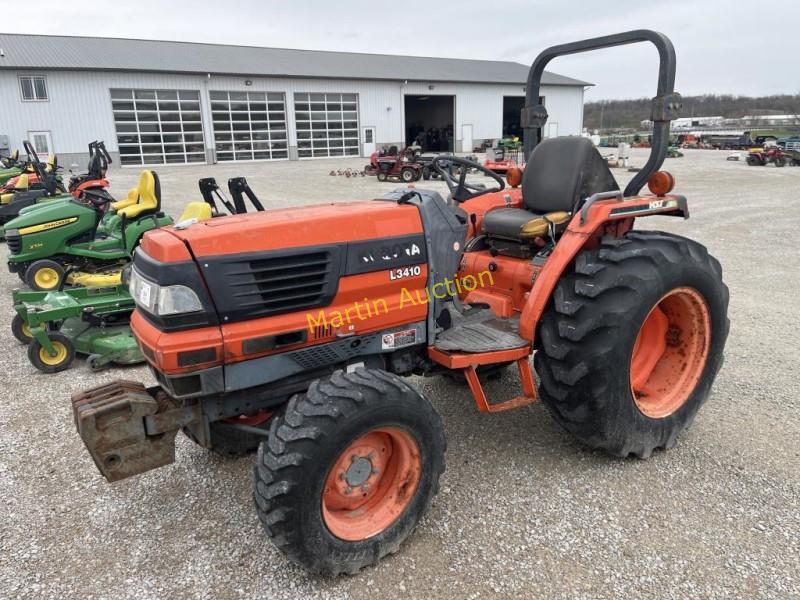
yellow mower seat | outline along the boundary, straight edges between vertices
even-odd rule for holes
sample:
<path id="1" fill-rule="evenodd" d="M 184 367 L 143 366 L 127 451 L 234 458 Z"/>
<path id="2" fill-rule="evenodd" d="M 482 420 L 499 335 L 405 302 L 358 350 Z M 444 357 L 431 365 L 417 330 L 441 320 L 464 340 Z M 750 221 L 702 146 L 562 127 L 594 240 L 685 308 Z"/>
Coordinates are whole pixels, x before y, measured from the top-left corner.
<path id="1" fill-rule="evenodd" d="M 116 212 L 118 212 L 122 209 L 132 205 L 136 203 L 138 198 L 137 188 L 130 188 L 126 198 L 122 200 L 117 201 L 111 204 L 111 208 Z"/>
<path id="2" fill-rule="evenodd" d="M 178 221 L 180 223 L 193 219 L 198 222 L 210 219 L 212 218 L 212 211 L 211 207 L 208 203 L 199 201 L 189 202 L 186 206 Z"/>
<path id="3" fill-rule="evenodd" d="M 49 154 L 45 170 L 48 173 L 54 172 L 57 168 L 58 164 L 57 163 L 57 156 L 54 154 Z"/>
<path id="4" fill-rule="evenodd" d="M 14 187 L 15 190 L 26 190 L 30 187 L 29 176 L 27 173 L 22 173 L 24 174 L 19 175 Z"/>
<path id="5" fill-rule="evenodd" d="M 136 203 L 124 207 L 117 211 L 117 214 L 125 217 L 129 220 L 140 216 L 146 213 L 155 212 L 160 208 L 161 203 L 160 194 L 160 183 L 157 174 L 153 171 L 145 170 L 141 172 L 138 185 L 136 189 Z"/>

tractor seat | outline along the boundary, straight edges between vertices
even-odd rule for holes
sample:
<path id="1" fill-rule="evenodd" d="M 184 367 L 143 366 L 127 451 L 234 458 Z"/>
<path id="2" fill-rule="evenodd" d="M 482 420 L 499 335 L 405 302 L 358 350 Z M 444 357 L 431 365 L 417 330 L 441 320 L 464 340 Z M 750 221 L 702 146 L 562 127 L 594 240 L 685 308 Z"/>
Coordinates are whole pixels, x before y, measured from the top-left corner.
<path id="1" fill-rule="evenodd" d="M 501 208 L 488 211 L 483 220 L 482 231 L 490 238 L 494 237 L 523 242 L 531 241 L 547 232 L 550 223 L 559 224 L 564 223 L 586 198 L 596 193 L 617 190 L 618 186 L 607 164 L 589 139 L 580 137 L 561 137 L 544 140 L 536 147 L 525 167 L 522 184 L 523 208 Z"/>
<path id="2" fill-rule="evenodd" d="M 29 179 L 29 175 L 27 173 L 19 174 L 17 181 L 15 182 L 14 189 L 20 191 L 29 189 L 30 185 Z"/>
<path id="3" fill-rule="evenodd" d="M 192 220 L 198 222 L 210 219 L 213 217 L 212 208 L 207 202 L 201 201 L 197 201 L 193 202 L 189 202 L 186 206 L 178 221 L 178 224 Z"/>
<path id="4" fill-rule="evenodd" d="M 161 204 L 161 197 L 160 182 L 158 176 L 154 171 L 144 170 L 141 173 L 138 185 L 136 189 L 136 203 L 124 207 L 116 212 L 121 216 L 123 216 L 129 220 L 159 211 Z"/>
<path id="5" fill-rule="evenodd" d="M 121 200 L 111 203 L 111 207 L 115 212 L 119 212 L 122 209 L 130 206 L 136 204 L 138 197 L 137 188 L 130 188 L 127 195 L 125 199 Z"/>

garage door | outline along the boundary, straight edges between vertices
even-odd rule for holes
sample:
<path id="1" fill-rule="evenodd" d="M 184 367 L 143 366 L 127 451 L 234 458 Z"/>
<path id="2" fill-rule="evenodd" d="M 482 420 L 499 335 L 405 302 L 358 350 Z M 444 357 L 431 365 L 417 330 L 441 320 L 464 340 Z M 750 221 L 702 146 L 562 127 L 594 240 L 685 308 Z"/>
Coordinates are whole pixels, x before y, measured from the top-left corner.
<path id="1" fill-rule="evenodd" d="M 288 159 L 288 146 L 286 120 L 285 97 L 282 93 L 212 91 L 210 94 L 217 161 Z"/>
<path id="2" fill-rule="evenodd" d="M 199 96 L 199 91 L 183 90 L 110 89 L 121 165 L 150 165 L 206 162 Z"/>
<path id="3" fill-rule="evenodd" d="M 299 158 L 350 156 L 359 156 L 358 98 L 357 94 L 307 93 L 294 93 L 298 154 Z"/>

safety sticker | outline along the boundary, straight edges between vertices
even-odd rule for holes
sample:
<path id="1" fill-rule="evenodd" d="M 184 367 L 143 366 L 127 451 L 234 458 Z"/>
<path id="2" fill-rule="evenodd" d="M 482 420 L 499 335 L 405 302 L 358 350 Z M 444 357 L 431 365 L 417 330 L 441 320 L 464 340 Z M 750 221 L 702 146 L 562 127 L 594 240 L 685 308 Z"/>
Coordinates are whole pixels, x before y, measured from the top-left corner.
<path id="1" fill-rule="evenodd" d="M 384 334 L 382 337 L 382 350 L 395 349 L 415 344 L 417 339 L 417 333 L 416 329 L 410 329 L 393 333 Z"/>

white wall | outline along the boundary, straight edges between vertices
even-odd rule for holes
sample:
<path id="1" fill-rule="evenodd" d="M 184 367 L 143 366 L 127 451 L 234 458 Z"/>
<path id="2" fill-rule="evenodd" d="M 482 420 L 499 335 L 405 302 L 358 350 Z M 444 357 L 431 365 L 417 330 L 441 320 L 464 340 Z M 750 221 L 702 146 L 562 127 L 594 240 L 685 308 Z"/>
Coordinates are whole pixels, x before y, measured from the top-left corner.
<path id="1" fill-rule="evenodd" d="M 252 86 L 245 86 L 246 77 L 228 77 L 140 73 L 68 71 L 46 72 L 49 100 L 45 102 L 21 102 L 17 76 L 27 72 L 1 70 L 0 75 L 0 134 L 9 135 L 11 148 L 19 147 L 30 131 L 51 131 L 54 149 L 61 154 L 85 154 L 87 142 L 96 139 L 105 140 L 108 150 L 116 152 L 117 146 L 109 90 L 115 87 L 200 90 L 203 108 L 205 144 L 208 149 L 214 147 L 207 91 L 214 90 L 285 92 L 290 146 L 296 146 L 293 103 L 293 92 L 328 92 L 357 93 L 359 97 L 359 125 L 376 127 L 376 140 L 379 145 L 402 142 L 404 137 L 403 95 L 456 95 L 456 148 L 460 148 L 462 125 L 472 124 L 474 139 L 497 139 L 502 134 L 502 100 L 504 95 L 523 96 L 523 85 L 469 84 L 452 83 L 336 80 L 309 80 L 285 78 L 251 78 Z M 550 116 L 549 122 L 558 124 L 558 135 L 580 135 L 583 118 L 583 90 L 579 87 L 543 86 L 542 90 Z"/>

